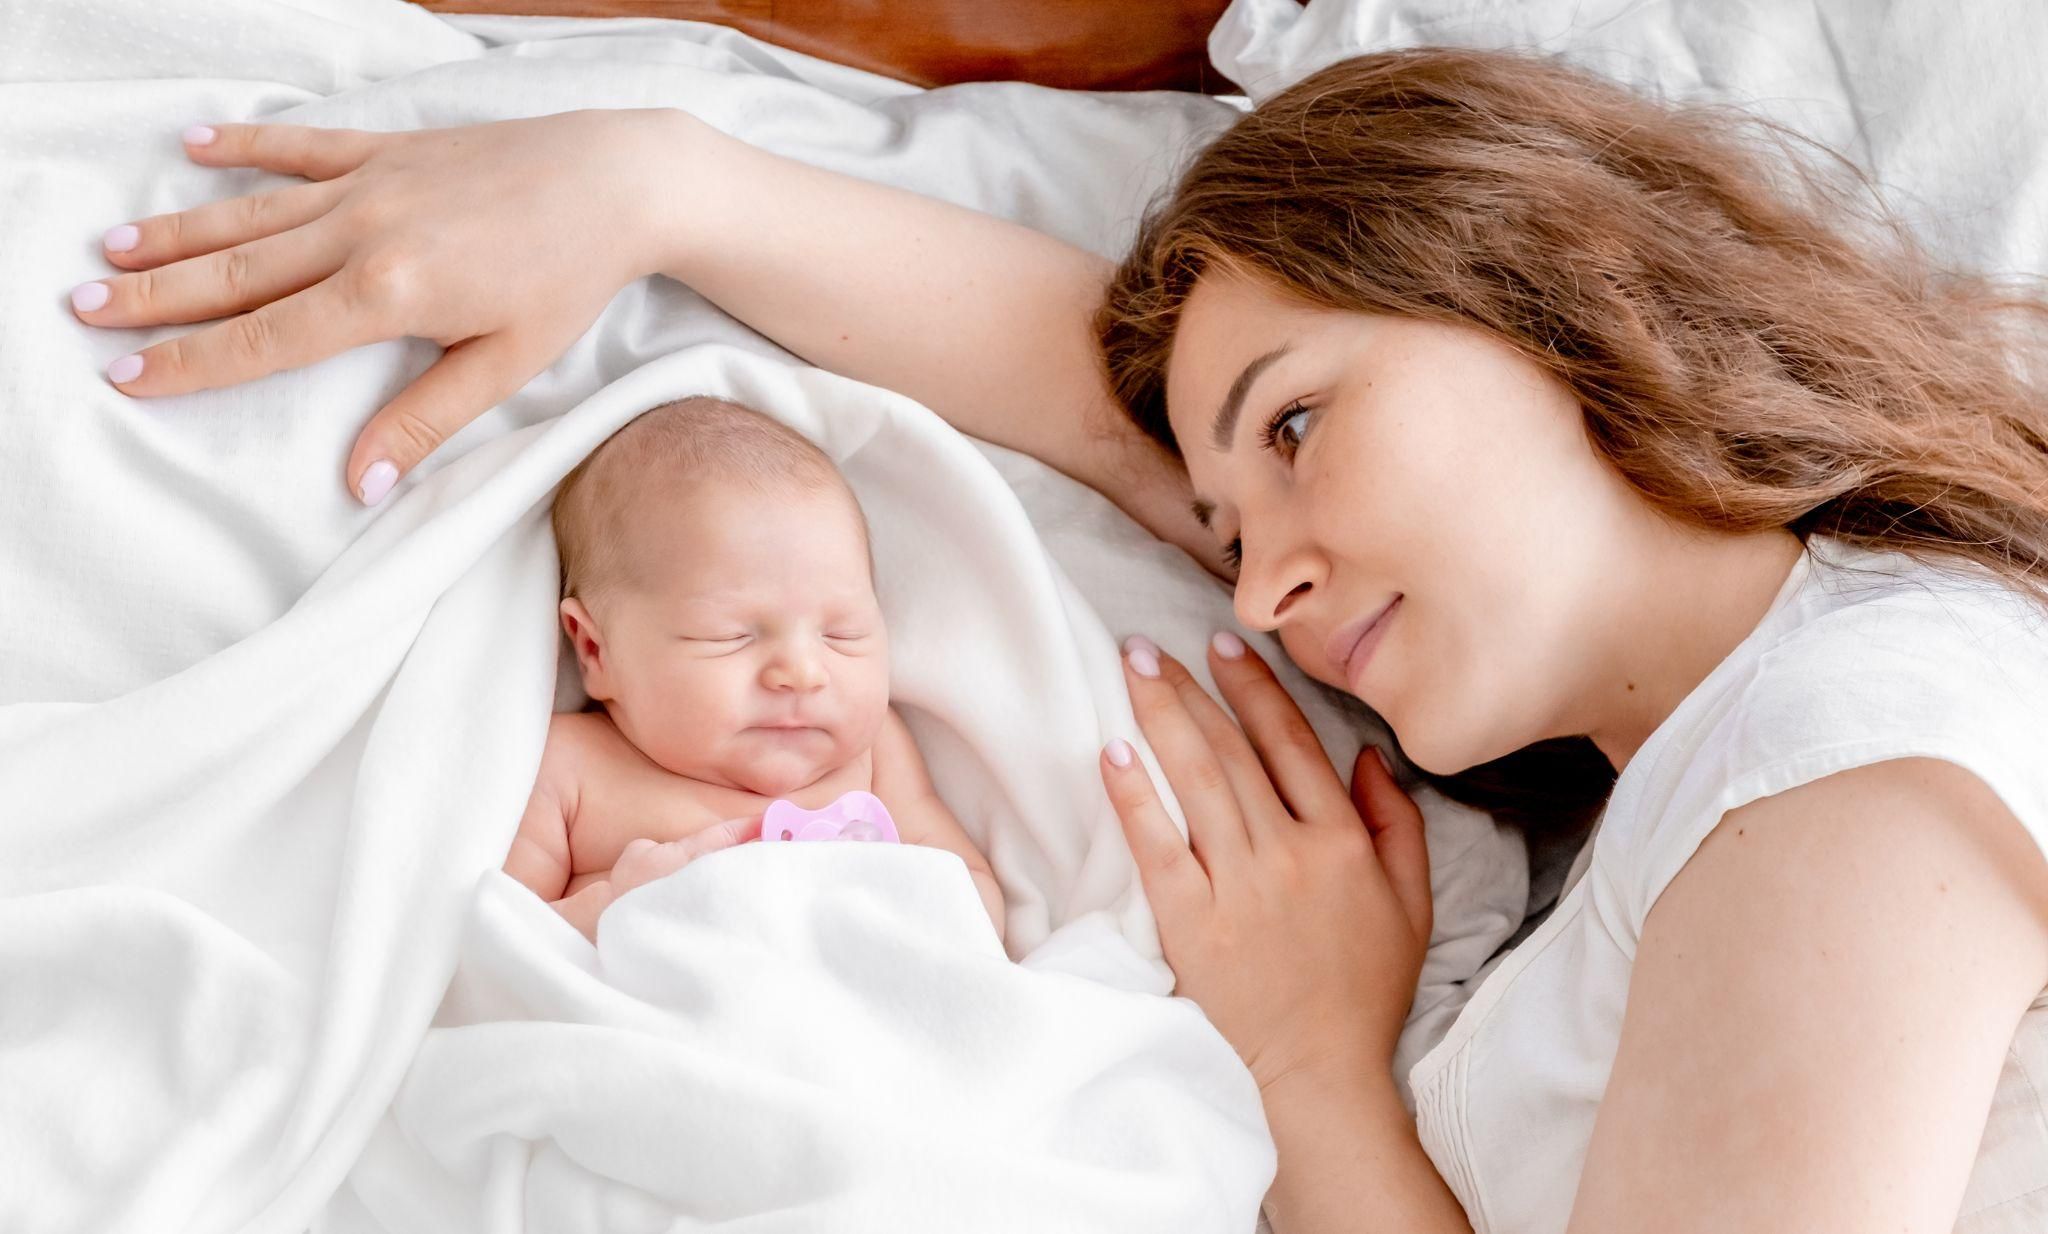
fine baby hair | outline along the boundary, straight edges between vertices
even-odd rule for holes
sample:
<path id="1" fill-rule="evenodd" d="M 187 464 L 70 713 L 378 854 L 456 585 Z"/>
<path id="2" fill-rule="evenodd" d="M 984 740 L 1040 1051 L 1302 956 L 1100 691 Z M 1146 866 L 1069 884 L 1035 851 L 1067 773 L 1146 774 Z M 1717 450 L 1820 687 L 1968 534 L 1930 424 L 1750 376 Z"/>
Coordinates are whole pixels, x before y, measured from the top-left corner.
<path id="1" fill-rule="evenodd" d="M 561 558 L 564 596 L 588 596 L 614 584 L 633 581 L 640 564 L 630 552 L 636 526 L 663 495 L 708 482 L 726 483 L 766 496 L 790 492 L 834 491 L 843 494 L 867 533 L 858 502 L 831 458 L 802 434 L 761 412 L 723 398 L 696 394 L 646 410 L 604 441 L 564 479 L 553 505 L 552 523 Z"/>

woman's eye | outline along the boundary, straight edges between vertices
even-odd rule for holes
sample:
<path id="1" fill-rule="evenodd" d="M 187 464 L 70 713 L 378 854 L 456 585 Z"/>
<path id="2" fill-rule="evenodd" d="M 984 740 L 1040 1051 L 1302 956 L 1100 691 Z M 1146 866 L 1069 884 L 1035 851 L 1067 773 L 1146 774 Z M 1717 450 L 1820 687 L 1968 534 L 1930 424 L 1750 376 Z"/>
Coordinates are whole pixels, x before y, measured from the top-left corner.
<path id="1" fill-rule="evenodd" d="M 1297 401 L 1281 409 L 1267 424 L 1262 434 L 1262 443 L 1266 448 L 1279 450 L 1290 455 L 1299 448 L 1305 436 L 1312 412 Z"/>

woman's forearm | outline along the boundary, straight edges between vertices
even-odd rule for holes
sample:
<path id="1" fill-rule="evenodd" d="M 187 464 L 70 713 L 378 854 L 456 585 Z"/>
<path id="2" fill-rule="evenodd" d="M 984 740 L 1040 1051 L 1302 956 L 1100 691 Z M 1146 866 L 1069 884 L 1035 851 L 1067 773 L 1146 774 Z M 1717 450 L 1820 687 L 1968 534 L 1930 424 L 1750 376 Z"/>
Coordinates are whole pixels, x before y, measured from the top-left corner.
<path id="1" fill-rule="evenodd" d="M 818 169 L 751 147 L 681 112 L 646 113 L 667 130 L 654 198 L 665 210 L 650 267 L 690 286 L 723 309 L 814 365 L 909 395 L 972 436 L 1026 452 L 1105 493 L 1152 530 L 1213 565 L 1218 549 L 1189 513 L 1189 486 L 1177 462 L 1133 426 L 1113 400 L 1091 325 L 1110 271 L 1105 260 L 1025 227 L 917 194 Z"/>
<path id="2" fill-rule="evenodd" d="M 1276 1234 L 1353 1234 L 1380 1231 L 1408 1234 L 1471 1234 L 1470 1222 L 1424 1151 L 1391 1080 L 1347 1083 L 1304 1072 L 1276 1080 L 1264 1093 L 1268 1118 L 1278 1151 L 1279 1170 L 1265 1205 Z"/>

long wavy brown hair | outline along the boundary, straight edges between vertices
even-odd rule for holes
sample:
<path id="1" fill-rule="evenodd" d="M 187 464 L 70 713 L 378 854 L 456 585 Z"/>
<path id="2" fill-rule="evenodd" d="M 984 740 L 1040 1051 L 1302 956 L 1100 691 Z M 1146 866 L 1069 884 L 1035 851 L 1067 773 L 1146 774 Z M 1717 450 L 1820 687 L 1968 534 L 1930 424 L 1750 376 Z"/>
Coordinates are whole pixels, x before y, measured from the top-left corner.
<path id="1" fill-rule="evenodd" d="M 1888 212 L 1855 168 L 1776 127 L 1728 108 L 1671 105 L 1547 58 L 1510 52 L 1420 48 L 1367 55 L 1321 70 L 1253 110 L 1196 157 L 1168 199 L 1152 211 L 1113 280 L 1097 324 L 1113 387 L 1141 428 L 1173 450 L 1163 384 L 1180 309 L 1197 280 L 1211 267 L 1254 276 L 1314 306 L 1479 326 L 1520 350 L 1577 394 L 1591 443 L 1650 504 L 1690 526 L 1739 534 L 1778 528 L 1985 569 L 2029 591 L 2048 583 L 2048 307 L 2035 284 L 1941 269 Z"/>

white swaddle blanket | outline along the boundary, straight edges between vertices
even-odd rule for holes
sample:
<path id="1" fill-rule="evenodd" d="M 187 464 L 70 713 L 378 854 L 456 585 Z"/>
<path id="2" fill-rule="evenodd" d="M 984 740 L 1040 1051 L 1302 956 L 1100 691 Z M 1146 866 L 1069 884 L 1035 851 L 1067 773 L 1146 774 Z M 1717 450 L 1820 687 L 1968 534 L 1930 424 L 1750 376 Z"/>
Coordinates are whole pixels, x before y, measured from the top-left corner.
<path id="1" fill-rule="evenodd" d="M 680 105 L 767 147 L 996 211 L 1105 253 L 1125 242 L 1140 204 L 1232 108 L 1193 96 L 1095 97 L 1004 85 L 921 92 L 682 23 L 444 22 L 403 3 L 0 3 L 0 522 L 0 815 L 11 843 L 0 900 L 0 1229 L 30 1231 L 378 1229 L 964 1228 L 1244 1230 L 1271 1173 L 1272 1151 L 1247 1074 L 1190 1003 L 1157 997 L 1169 981 L 1094 759 L 1107 736 L 1134 735 L 1115 644 L 1140 629 L 1192 663 L 1230 605 L 1215 582 L 1090 493 L 1028 459 L 972 443 L 908 400 L 796 365 L 671 282 L 629 286 L 557 365 L 463 433 L 375 514 L 343 493 L 339 468 L 359 423 L 434 356 L 418 341 L 381 344 L 230 390 L 133 403 L 98 376 L 111 358 L 182 330 L 88 331 L 64 305 L 71 284 L 104 274 L 96 239 L 106 225 L 283 182 L 189 166 L 174 139 L 187 123 L 264 118 L 393 130 L 598 106 Z M 572 463 L 638 410 L 698 391 L 734 396 L 794 423 L 840 460 L 869 514 L 895 658 L 893 689 L 949 803 L 990 857 L 1008 895 L 1011 965 L 993 951 L 964 876 L 933 853 L 724 853 L 621 902 L 595 951 L 496 871 L 530 787 L 556 686 L 555 573 L 545 502 Z M 1434 1040 L 1468 978 L 1521 920 L 1528 872 L 1520 841 L 1481 816 L 1426 798 L 1439 924 L 1404 1056 Z M 1288 676 L 1344 766 L 1366 726 Z"/>

